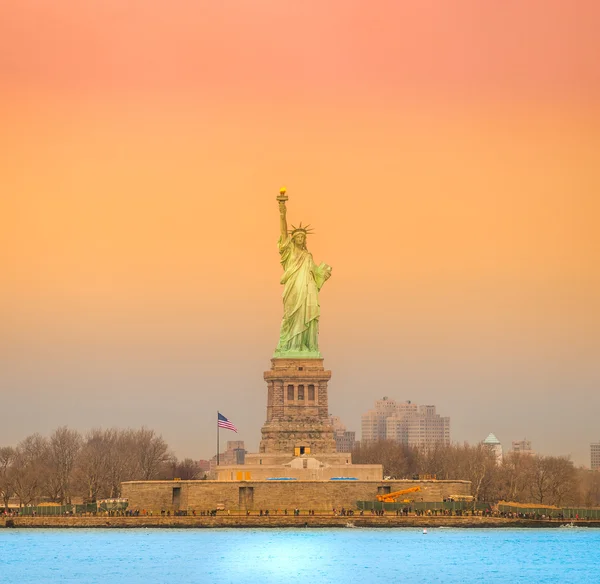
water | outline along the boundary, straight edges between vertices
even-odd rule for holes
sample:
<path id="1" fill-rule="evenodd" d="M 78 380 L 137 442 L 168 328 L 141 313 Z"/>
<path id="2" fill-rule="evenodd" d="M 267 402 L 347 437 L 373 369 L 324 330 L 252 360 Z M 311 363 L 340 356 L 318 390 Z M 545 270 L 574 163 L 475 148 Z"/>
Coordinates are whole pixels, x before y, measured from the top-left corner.
<path id="1" fill-rule="evenodd" d="M 289 583 L 293 584 L 350 583 L 464 584 L 469 583 L 541 583 L 600 583 L 600 529 L 428 529 L 426 536 L 421 529 L 357 529 L 76 529 L 8 529 L 0 530 L 0 582 L 14 584 L 68 582 L 113 584 L 134 583 Z"/>

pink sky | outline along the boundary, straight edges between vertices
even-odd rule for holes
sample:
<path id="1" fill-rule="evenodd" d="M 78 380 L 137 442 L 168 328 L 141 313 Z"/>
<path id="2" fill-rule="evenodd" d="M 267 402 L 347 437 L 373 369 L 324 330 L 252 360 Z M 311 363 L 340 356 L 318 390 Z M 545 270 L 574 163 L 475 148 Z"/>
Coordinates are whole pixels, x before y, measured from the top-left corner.
<path id="1" fill-rule="evenodd" d="M 530 94 L 588 98 L 597 95 L 600 82 L 597 60 L 600 7 L 594 0 L 568 2 L 560 0 L 508 0 L 500 4 L 475 0 L 409 2 L 397 1 L 363 2 L 357 1 L 291 2 L 243 0 L 232 3 L 187 1 L 141 0 L 123 3 L 119 0 L 50 2 L 39 0 L 8 0 L 2 4 L 1 30 L 2 80 L 4 87 L 102 92 L 130 90 L 178 92 L 189 91 L 236 102 L 240 97 L 257 99 L 324 98 L 349 92 L 364 96 L 382 95 L 396 98 L 423 92 L 431 99 L 435 92 L 521 97 Z"/>

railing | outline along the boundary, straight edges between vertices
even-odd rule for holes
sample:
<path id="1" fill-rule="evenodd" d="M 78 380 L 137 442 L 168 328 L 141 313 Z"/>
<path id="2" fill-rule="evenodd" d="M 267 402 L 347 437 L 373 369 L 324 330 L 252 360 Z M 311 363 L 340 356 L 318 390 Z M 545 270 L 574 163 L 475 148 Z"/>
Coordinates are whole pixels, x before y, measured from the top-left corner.
<path id="1" fill-rule="evenodd" d="M 17 508 L 10 508 L 5 514 L 0 507 L 0 514 L 4 513 L 5 515 L 16 516 L 41 516 L 45 517 L 52 516 L 81 516 L 99 514 L 114 511 L 125 511 L 126 505 L 121 505 L 119 509 L 113 509 L 99 508 L 95 502 L 90 504 L 76 505 L 72 504 L 64 505 L 45 505 L 25 506 Z"/>

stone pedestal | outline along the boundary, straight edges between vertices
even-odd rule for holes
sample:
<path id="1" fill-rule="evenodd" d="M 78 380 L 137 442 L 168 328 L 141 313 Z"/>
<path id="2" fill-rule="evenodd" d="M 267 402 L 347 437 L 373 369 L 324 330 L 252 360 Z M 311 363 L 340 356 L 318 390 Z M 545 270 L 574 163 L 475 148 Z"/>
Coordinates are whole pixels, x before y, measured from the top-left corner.
<path id="1" fill-rule="evenodd" d="M 309 456 L 336 453 L 336 449 L 333 429 L 329 421 L 327 384 L 331 376 L 331 372 L 323 368 L 323 359 L 315 358 L 272 358 L 272 368 L 263 374 L 268 387 L 267 420 L 263 426 L 259 452 L 263 454 L 292 457 L 297 456 Z"/>

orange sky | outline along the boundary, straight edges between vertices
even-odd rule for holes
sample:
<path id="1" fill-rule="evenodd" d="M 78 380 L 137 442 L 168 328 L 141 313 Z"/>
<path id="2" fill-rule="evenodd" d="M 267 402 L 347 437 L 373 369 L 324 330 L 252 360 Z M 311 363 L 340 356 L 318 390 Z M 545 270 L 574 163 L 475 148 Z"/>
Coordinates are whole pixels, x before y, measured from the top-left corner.
<path id="1" fill-rule="evenodd" d="M 600 79 L 600 7 L 596 2 L 510 1 L 497 5 L 475 1 L 289 3 L 277 1 L 223 3 L 177 0 L 59 2 L 9 0 L 0 6 L 0 273 L 0 392 L 15 416 L 0 426 L 0 444 L 13 444 L 35 430 L 45 433 L 64 423 L 72 427 L 147 425 L 163 433 L 179 456 L 210 457 L 214 448 L 214 412 L 219 408 L 240 427 L 240 438 L 255 450 L 265 415 L 266 387 L 261 379 L 277 340 L 281 306 L 279 279 L 277 191 L 283 183 L 289 188 L 289 220 L 310 222 L 316 229 L 308 244 L 316 259 L 333 265 L 333 276 L 322 292 L 321 349 L 332 372 L 330 410 L 359 432 L 360 414 L 382 395 L 435 405 L 452 419 L 452 439 L 477 441 L 493 431 L 505 445 L 526 435 L 541 452 L 571 455 L 589 465 L 589 442 L 598 440 L 600 315 L 599 305 Z"/>

